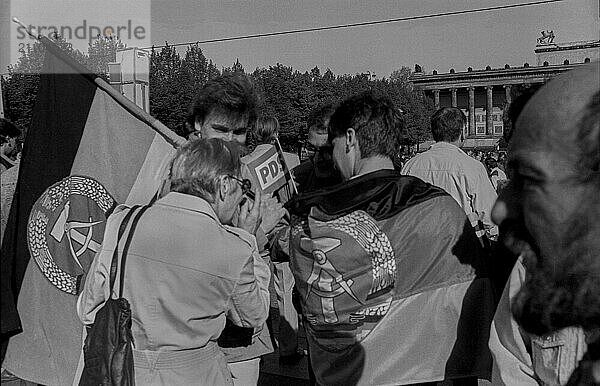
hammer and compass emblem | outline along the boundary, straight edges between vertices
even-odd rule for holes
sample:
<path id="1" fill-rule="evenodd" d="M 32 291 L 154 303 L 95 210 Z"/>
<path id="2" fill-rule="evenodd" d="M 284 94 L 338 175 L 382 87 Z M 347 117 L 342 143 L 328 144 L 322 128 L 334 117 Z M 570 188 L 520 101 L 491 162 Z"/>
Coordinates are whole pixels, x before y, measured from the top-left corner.
<path id="1" fill-rule="evenodd" d="M 70 176 L 48 188 L 35 203 L 32 209 L 28 224 L 28 243 L 31 254 L 43 273 L 54 286 L 67 293 L 77 295 L 80 281 L 89 268 L 96 252 L 100 251 L 107 215 L 116 204 L 113 198 L 99 182 L 91 178 L 83 176 Z"/>
<path id="2" fill-rule="evenodd" d="M 92 239 L 94 226 L 103 222 L 103 220 L 97 221 L 92 221 L 92 217 L 89 217 L 89 222 L 71 221 L 67 221 L 68 219 L 70 208 L 70 203 L 68 200 L 64 205 L 63 209 L 50 233 L 50 234 L 57 242 L 61 243 L 65 235 L 70 248 L 71 255 L 82 270 L 83 266 L 78 258 L 88 249 L 97 252 L 100 250 L 100 245 Z M 74 242 L 82 245 L 76 252 Z M 79 229 L 84 229 L 88 229 L 87 234 L 80 233 Z"/>

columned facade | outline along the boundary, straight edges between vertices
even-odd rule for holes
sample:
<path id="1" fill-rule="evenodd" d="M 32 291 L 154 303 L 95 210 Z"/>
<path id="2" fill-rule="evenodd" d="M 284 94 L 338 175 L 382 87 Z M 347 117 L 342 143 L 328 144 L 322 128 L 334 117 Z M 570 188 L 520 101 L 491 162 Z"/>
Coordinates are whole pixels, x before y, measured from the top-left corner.
<path id="1" fill-rule="evenodd" d="M 452 106 L 461 109 L 468 118 L 467 135 L 465 149 L 470 146 L 479 148 L 496 147 L 504 129 L 503 124 L 503 109 L 512 102 L 511 93 L 514 85 L 524 85 L 543 84 L 551 78 L 561 73 L 575 68 L 584 64 L 573 64 L 553 66 L 531 67 L 527 64 L 522 67 L 516 68 L 507 67 L 500 69 L 471 70 L 464 72 L 450 72 L 446 74 L 435 74 L 414 73 L 410 79 L 414 86 L 432 97 L 436 109 Z"/>
<path id="2" fill-rule="evenodd" d="M 409 79 L 417 90 L 421 90 L 425 94 L 433 97 L 435 108 L 454 106 L 462 110 L 468 118 L 468 125 L 465 133 L 466 137 L 465 148 L 475 148 L 496 147 L 503 133 L 503 111 L 512 101 L 512 93 L 519 93 L 515 86 L 541 85 L 558 74 L 577 68 L 600 58 L 600 40 L 564 43 L 555 43 L 544 33 L 537 41 L 535 52 L 538 66 L 530 66 L 527 62 L 521 67 L 512 67 L 507 64 L 502 68 L 493 69 L 488 65 L 485 70 L 473 70 L 470 66 L 465 72 L 456 72 L 453 68 L 447 73 L 439 73 L 435 71 L 424 73 L 421 66 L 415 66 L 416 70 Z"/>
<path id="3" fill-rule="evenodd" d="M 475 108 L 474 87 L 469 87 L 468 90 L 468 110 L 469 136 L 475 136 L 476 131 L 475 124 Z"/>
<path id="4" fill-rule="evenodd" d="M 507 104 L 508 104 L 512 103 L 512 99 L 511 92 L 512 88 L 511 85 L 504 85 L 503 87 L 505 90 L 505 100 Z M 439 94 L 438 97 L 439 99 Z"/>
<path id="5" fill-rule="evenodd" d="M 492 136 L 494 133 L 493 122 L 492 118 L 493 106 L 493 86 L 486 86 L 486 123 L 485 134 L 488 136 Z"/>

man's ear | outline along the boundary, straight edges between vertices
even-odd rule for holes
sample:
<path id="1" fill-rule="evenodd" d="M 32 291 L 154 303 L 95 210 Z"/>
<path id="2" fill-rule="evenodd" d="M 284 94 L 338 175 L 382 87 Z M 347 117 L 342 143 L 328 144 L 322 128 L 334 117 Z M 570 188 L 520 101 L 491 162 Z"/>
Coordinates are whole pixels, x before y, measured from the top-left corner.
<path id="1" fill-rule="evenodd" d="M 346 153 L 348 153 L 349 152 L 351 148 L 355 147 L 357 143 L 356 134 L 355 130 L 353 128 L 349 128 L 346 132 Z"/>
<path id="2" fill-rule="evenodd" d="M 230 183 L 230 179 L 223 175 L 220 179 L 219 183 L 218 196 L 221 201 L 224 201 L 228 194 L 229 194 L 231 187 Z"/>

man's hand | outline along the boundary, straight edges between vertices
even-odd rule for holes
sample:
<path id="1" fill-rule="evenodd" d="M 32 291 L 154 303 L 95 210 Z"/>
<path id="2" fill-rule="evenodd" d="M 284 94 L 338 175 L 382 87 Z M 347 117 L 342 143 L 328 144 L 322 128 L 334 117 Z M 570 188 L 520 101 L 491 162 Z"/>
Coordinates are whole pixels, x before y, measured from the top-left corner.
<path id="1" fill-rule="evenodd" d="M 263 196 L 261 202 L 261 212 L 262 216 L 261 227 L 263 231 L 267 234 L 272 231 L 277 224 L 283 217 L 286 213 L 286 212 L 281 203 L 279 203 L 277 199 L 273 197 Z M 259 200 L 257 197 L 257 201 Z"/>
<path id="2" fill-rule="evenodd" d="M 255 197 L 255 201 L 246 198 L 240 209 L 237 221 L 237 226 L 245 230 L 254 235 L 255 235 L 261 223 L 261 215 L 262 207 L 261 203 L 262 197 L 262 193 L 260 188 L 255 188 L 254 191 Z"/>

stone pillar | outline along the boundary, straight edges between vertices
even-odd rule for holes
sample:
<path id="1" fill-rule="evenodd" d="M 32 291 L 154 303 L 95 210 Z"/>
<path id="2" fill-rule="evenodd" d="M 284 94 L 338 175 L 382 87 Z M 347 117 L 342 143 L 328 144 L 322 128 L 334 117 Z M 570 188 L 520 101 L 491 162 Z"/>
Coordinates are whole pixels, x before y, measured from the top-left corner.
<path id="1" fill-rule="evenodd" d="M 486 86 L 487 97 L 486 104 L 486 135 L 490 136 L 493 135 L 493 122 L 492 118 L 493 106 L 493 87 L 491 86 Z"/>
<path id="2" fill-rule="evenodd" d="M 510 105 L 510 104 L 512 101 L 511 91 L 512 87 L 511 85 L 504 85 L 505 93 L 505 101 L 506 105 Z"/>
<path id="3" fill-rule="evenodd" d="M 451 106 L 453 107 L 457 107 L 457 90 L 456 88 L 452 88 L 451 91 Z"/>
<path id="4" fill-rule="evenodd" d="M 468 89 L 468 96 L 469 94 L 468 103 L 468 110 L 469 114 L 468 118 L 469 128 L 469 136 L 475 136 L 476 134 L 475 115 L 475 105 L 474 88 L 475 87 L 471 86 Z"/>
<path id="5" fill-rule="evenodd" d="M 435 89 L 434 91 L 433 89 L 434 99 L 434 106 L 437 111 L 440 107 L 440 91 L 439 89 Z"/>

